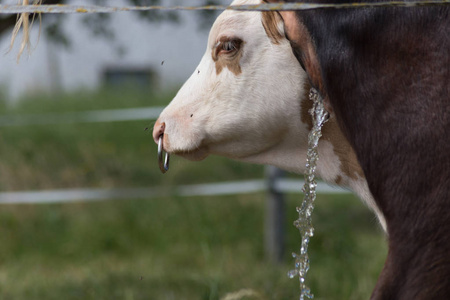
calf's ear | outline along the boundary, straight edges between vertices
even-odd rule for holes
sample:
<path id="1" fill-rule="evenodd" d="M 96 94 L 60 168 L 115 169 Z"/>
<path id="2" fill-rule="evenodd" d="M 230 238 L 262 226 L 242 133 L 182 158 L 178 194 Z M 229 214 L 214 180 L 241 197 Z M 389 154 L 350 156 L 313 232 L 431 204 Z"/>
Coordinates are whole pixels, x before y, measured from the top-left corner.
<path id="1" fill-rule="evenodd" d="M 307 73 L 311 84 L 321 93 L 324 98 L 325 107 L 329 113 L 333 113 L 333 109 L 324 88 L 320 66 L 315 47 L 315 45 L 309 32 L 299 18 L 295 11 L 268 11 L 263 13 L 263 25 L 268 35 L 275 44 L 278 44 L 283 37 L 290 41 L 293 48 L 293 51 L 298 60 Z M 284 1 L 276 0 L 263 0 L 264 3 L 279 3 Z"/>
<path id="2" fill-rule="evenodd" d="M 275 11 L 263 11 L 262 14 L 262 24 L 268 36 L 273 44 L 280 44 L 281 41 L 286 38 L 285 36 L 284 29 L 284 25 L 283 20 L 279 12 Z"/>

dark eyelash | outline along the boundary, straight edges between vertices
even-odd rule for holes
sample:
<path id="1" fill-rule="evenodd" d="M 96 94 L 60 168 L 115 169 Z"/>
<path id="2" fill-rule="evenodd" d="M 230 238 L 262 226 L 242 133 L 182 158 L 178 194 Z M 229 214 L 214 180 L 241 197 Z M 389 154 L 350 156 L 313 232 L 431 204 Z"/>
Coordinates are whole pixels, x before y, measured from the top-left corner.
<path id="1" fill-rule="evenodd" d="M 227 41 L 222 44 L 222 49 L 226 51 L 233 51 L 237 49 L 236 46 L 235 42 L 232 40 L 228 41 Z"/>

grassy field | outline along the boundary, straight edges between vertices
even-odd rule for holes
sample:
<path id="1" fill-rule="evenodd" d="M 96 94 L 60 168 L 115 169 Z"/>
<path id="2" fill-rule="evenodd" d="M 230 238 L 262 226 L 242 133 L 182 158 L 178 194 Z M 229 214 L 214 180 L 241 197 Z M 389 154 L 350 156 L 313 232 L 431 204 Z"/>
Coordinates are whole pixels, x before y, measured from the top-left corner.
<path id="1" fill-rule="evenodd" d="M 218 299 L 298 299 L 298 281 L 287 278 L 286 273 L 294 266 L 290 253 L 299 249 L 300 237 L 292 223 L 296 216 L 295 208 L 301 201 L 301 195 L 288 195 L 286 228 L 287 242 L 284 263 L 276 266 L 266 262 L 263 251 L 264 194 L 233 196 L 147 199 L 131 199 L 107 202 L 42 205 L 0 205 L 0 299 Z M 210 158 L 200 163 L 191 163 L 174 157 L 170 173 L 160 175 L 156 162 L 156 148 L 146 127 L 151 127 L 151 122 L 129 122 L 0 128 L 0 191 L 79 187 L 141 187 L 210 182 L 262 178 L 263 167 L 237 163 L 221 158 Z M 386 255 L 385 239 L 372 214 L 353 196 L 331 195 L 318 197 L 314 218 L 317 232 L 310 245 L 311 265 L 308 280 L 317 299 L 368 299 Z M 55 97 L 36 97 L 23 100 L 13 107 L 0 103 L 0 115 L 77 111 L 94 109 L 154 106 L 167 103 L 170 95 L 152 96 L 128 92 L 89 92 Z"/>

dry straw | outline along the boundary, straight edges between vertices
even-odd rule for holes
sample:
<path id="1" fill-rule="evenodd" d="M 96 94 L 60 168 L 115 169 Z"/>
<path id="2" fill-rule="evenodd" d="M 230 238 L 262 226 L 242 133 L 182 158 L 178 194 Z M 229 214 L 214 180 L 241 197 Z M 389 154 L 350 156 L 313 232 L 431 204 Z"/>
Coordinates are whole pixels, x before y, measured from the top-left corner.
<path id="1" fill-rule="evenodd" d="M 34 13 L 30 23 L 30 13 L 26 12 L 18 14 L 17 20 L 12 34 L 10 46 L 10 52 L 13 47 L 17 36 L 20 30 L 22 29 L 22 39 L 17 59 L 19 61 L 21 56 L 26 48 L 30 54 L 31 52 L 30 31 L 35 19 L 35 15 Z M 29 0 L 19 0 L 19 5 L 30 5 Z M 42 0 L 34 0 L 34 5 L 38 6 L 42 4 Z M 40 13 L 39 16 L 40 19 Z"/>
<path id="2" fill-rule="evenodd" d="M 230 293 L 224 296 L 221 300 L 234 300 L 253 299 L 259 299 L 259 300 L 263 299 L 261 295 L 255 291 L 250 289 L 245 289 L 232 293 Z"/>

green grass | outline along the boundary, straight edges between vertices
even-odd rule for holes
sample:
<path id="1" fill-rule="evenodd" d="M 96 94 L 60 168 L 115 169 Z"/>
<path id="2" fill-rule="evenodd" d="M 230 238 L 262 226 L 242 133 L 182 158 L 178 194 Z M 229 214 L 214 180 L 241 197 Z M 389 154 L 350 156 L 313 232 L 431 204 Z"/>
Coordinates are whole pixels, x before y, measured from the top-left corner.
<path id="1" fill-rule="evenodd" d="M 274 266 L 265 261 L 263 250 L 264 195 L 200 198 L 173 198 L 36 206 L 2 206 L 0 216 L 0 233 L 3 239 L 0 249 L 0 299 L 220 299 L 229 293 L 249 288 L 259 294 L 261 299 L 295 299 L 298 295 L 297 279 L 289 280 L 285 274 L 294 264 L 288 253 L 298 250 L 300 237 L 290 222 L 295 218 L 295 206 L 300 200 L 298 195 L 289 197 L 286 229 L 288 234 L 285 264 Z M 383 238 L 370 213 L 354 197 L 338 196 L 323 196 L 318 199 L 315 213 L 316 235 L 312 240 L 310 251 L 312 265 L 308 280 L 318 299 L 368 299 L 382 265 L 386 251 Z"/>
<path id="2" fill-rule="evenodd" d="M 290 252 L 298 251 L 301 237 L 291 223 L 296 219 L 295 207 L 301 202 L 301 195 L 288 195 L 286 225 L 287 237 L 285 259 L 281 265 L 272 265 L 265 260 L 263 246 L 264 208 L 265 194 L 233 196 L 147 199 L 132 199 L 107 202 L 42 205 L 0 205 L 0 299 L 96 299 L 197 299 L 220 300 L 235 292 L 251 291 L 255 295 L 236 299 L 299 299 L 298 281 L 289 279 L 285 274 L 294 267 Z M 0 128 L 0 191 L 77 187 L 113 187 L 152 186 L 212 182 L 262 177 L 264 168 L 213 157 L 199 163 L 192 163 L 174 157 L 169 174 L 161 175 L 156 164 L 156 148 L 148 131 L 144 131 L 152 122 L 131 122 Z M 368 299 L 381 269 L 386 253 L 385 239 L 372 214 L 353 195 L 318 196 L 314 216 L 316 232 L 310 246 L 311 269 L 307 281 L 318 299 Z M 1 114 L 17 114 L 162 105 L 169 97 L 122 93 L 93 92 L 59 96 L 55 99 L 40 97 L 24 100 L 14 106 L 0 105 Z"/>

